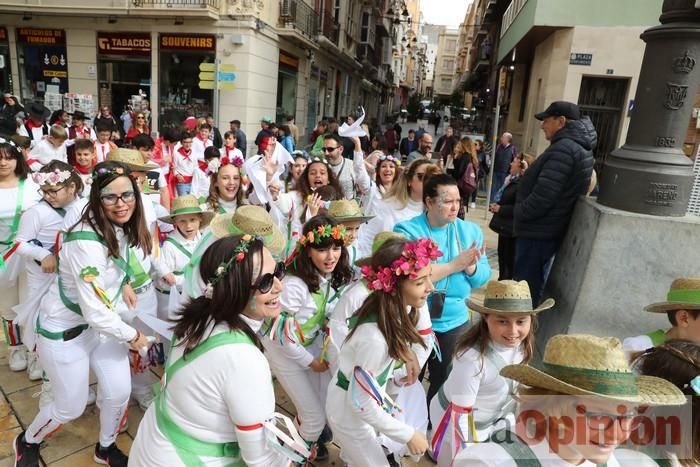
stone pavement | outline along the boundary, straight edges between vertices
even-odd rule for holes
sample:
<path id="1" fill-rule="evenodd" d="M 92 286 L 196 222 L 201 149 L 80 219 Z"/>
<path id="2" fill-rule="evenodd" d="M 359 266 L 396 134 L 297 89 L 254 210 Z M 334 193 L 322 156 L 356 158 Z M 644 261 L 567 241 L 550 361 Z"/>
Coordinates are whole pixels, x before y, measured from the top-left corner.
<path id="1" fill-rule="evenodd" d="M 38 411 L 38 396 L 41 386 L 41 381 L 30 381 L 25 372 L 12 373 L 8 366 L 8 350 L 4 342 L 0 346 L 0 437 L 0 467 L 10 467 L 14 465 L 12 442 L 17 434 L 29 424 Z M 79 467 L 96 465 L 92 458 L 98 431 L 98 408 L 92 404 L 80 418 L 64 426 L 42 447 L 41 455 L 45 465 L 53 467 Z M 494 272 L 492 279 L 497 278 L 498 272 L 496 253 L 497 235 L 488 229 L 488 221 L 484 219 L 485 200 L 479 198 L 477 209 L 470 212 L 467 218 L 481 226 L 485 236 L 489 261 Z M 132 401 L 128 411 L 128 430 L 117 438 L 117 444 L 123 451 L 128 452 L 144 412 Z M 295 409 L 281 388 L 276 383 L 276 396 L 278 411 L 291 415 L 295 415 Z M 330 450 L 330 457 L 328 461 L 314 463 L 315 466 L 343 466 L 338 456 L 339 449 L 334 444 Z M 426 467 L 435 465 L 425 456 L 418 464 L 407 459 L 403 459 L 403 466 L 415 466 Z M 476 289 L 474 296 L 479 299 L 483 292 Z M 159 377 L 159 373 L 154 373 L 154 378 Z"/>

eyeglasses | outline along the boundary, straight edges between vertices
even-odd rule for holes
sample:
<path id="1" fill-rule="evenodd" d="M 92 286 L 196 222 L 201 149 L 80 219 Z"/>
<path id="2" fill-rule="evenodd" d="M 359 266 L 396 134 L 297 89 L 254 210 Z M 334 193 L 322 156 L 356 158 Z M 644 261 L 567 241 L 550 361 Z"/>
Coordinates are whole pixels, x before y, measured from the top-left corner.
<path id="1" fill-rule="evenodd" d="M 286 270 L 286 266 L 284 262 L 277 262 L 274 273 L 267 273 L 262 275 L 253 285 L 253 290 L 258 290 L 261 294 L 265 294 L 269 292 L 272 288 L 274 283 L 274 279 L 276 278 L 281 281 L 284 278 Z"/>
<path id="2" fill-rule="evenodd" d="M 111 194 L 99 196 L 102 202 L 105 206 L 111 206 L 116 205 L 119 200 L 127 204 L 131 203 L 135 201 L 135 195 L 136 195 L 134 191 L 125 191 L 121 195 Z"/>
<path id="3" fill-rule="evenodd" d="M 64 186 L 63 186 L 59 188 L 54 190 L 48 190 L 40 189 L 36 191 L 43 197 L 46 197 L 53 198 L 57 197 L 58 193 L 64 189 L 68 187 Z"/>
<path id="4" fill-rule="evenodd" d="M 136 116 L 137 120 L 141 119 L 145 119 L 145 117 L 143 116 L 137 116 L 137 118 Z"/>
<path id="5" fill-rule="evenodd" d="M 584 406 L 577 406 L 576 410 L 578 412 L 586 417 L 588 428 L 597 431 L 605 431 L 613 427 L 616 422 L 623 432 L 630 432 L 638 428 L 641 423 L 641 419 L 635 411 L 624 414 L 617 414 L 585 411 Z"/>
<path id="6" fill-rule="evenodd" d="M 324 153 L 327 152 L 332 152 L 339 148 L 337 147 L 323 147 L 322 150 Z"/>

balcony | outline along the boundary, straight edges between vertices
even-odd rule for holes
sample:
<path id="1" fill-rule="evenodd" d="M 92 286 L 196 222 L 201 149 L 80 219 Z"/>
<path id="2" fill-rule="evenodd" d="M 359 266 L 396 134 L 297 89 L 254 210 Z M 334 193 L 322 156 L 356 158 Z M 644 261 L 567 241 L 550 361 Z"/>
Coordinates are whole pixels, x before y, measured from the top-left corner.
<path id="1" fill-rule="evenodd" d="M 189 17 L 219 19 L 222 0 L 0 0 L 0 10 L 7 12 L 18 11 L 32 13 L 38 15 L 84 15 L 94 17 L 101 14 L 135 17 Z"/>
<path id="2" fill-rule="evenodd" d="M 326 40 L 338 48 L 339 36 L 339 23 L 334 19 L 333 15 L 329 12 L 325 12 L 319 15 L 321 23 L 320 30 L 320 34 L 319 38 Z"/>
<path id="3" fill-rule="evenodd" d="M 287 38 L 291 41 L 302 47 L 306 47 L 314 49 L 318 49 L 318 45 L 316 41 L 320 20 L 318 13 L 315 10 L 302 0 L 282 0 L 280 3 L 280 10 L 278 34 Z"/>
<path id="4" fill-rule="evenodd" d="M 363 43 L 357 46 L 356 59 L 366 66 L 368 65 L 372 67 L 377 68 L 381 66 L 381 56 L 369 43 Z"/>

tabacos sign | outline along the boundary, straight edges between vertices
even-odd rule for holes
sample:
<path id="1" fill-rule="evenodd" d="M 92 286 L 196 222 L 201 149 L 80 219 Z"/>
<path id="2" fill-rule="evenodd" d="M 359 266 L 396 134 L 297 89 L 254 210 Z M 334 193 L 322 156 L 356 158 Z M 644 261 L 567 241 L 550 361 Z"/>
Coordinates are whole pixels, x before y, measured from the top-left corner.
<path id="1" fill-rule="evenodd" d="M 97 40 L 98 50 L 100 54 L 107 55 L 139 55 L 150 56 L 151 52 L 151 33 L 129 32 L 98 32 Z"/>

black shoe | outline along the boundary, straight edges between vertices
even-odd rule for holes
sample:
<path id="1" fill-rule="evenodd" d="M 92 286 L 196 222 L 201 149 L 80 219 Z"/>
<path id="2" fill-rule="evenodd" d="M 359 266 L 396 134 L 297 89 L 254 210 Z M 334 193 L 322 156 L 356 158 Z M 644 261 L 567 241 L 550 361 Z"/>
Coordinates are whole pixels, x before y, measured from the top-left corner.
<path id="1" fill-rule="evenodd" d="M 128 458 L 113 442 L 108 448 L 103 448 L 98 442 L 95 447 L 94 457 L 93 458 L 96 463 L 113 467 L 127 467 L 128 462 Z"/>
<path id="2" fill-rule="evenodd" d="M 321 444 L 325 444 L 331 442 L 333 439 L 333 435 L 331 430 L 329 426 L 327 425 L 326 425 L 323 430 L 320 436 L 319 435 L 318 443 Z"/>
<path id="3" fill-rule="evenodd" d="M 37 443 L 28 443 L 25 439 L 25 431 L 22 431 L 15 439 L 13 444 L 15 455 L 15 460 L 14 467 L 39 467 L 39 451 L 40 445 Z"/>
<path id="4" fill-rule="evenodd" d="M 401 467 L 401 464 L 398 462 L 397 461 L 393 453 L 391 453 L 386 456 L 387 458 L 388 464 L 389 462 L 390 467 Z"/>
<path id="5" fill-rule="evenodd" d="M 316 461 L 323 461 L 328 459 L 329 457 L 328 448 L 327 450 L 326 444 L 318 442 L 316 449 L 316 455 L 314 459 Z"/>

